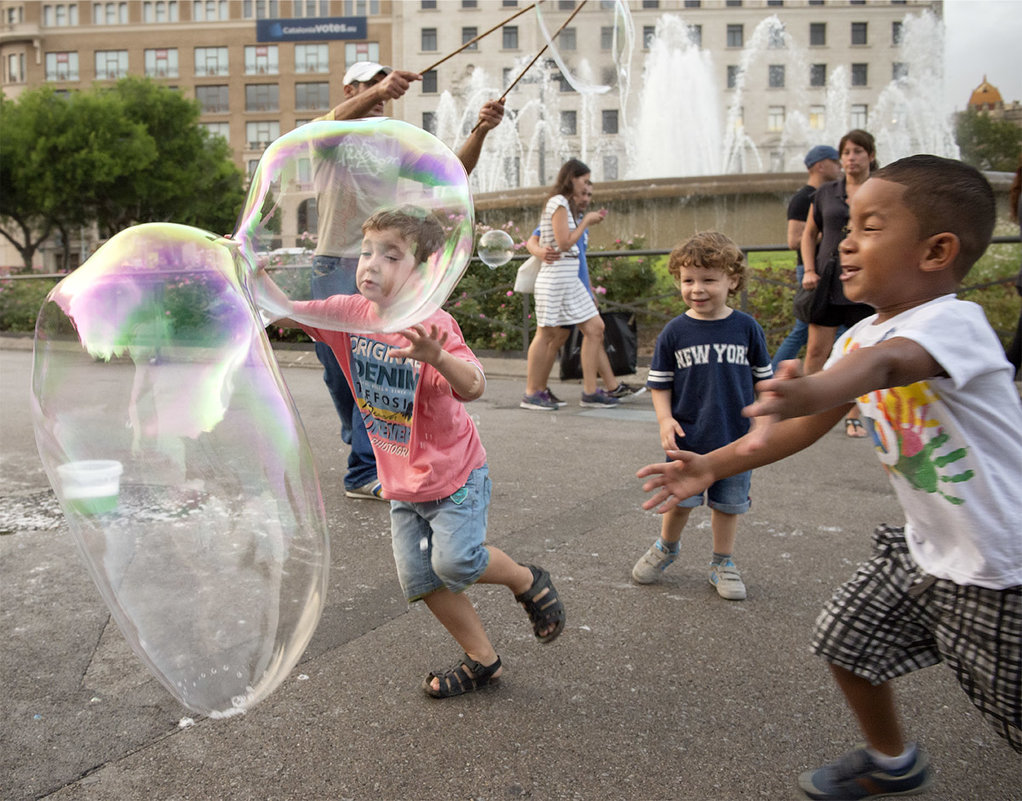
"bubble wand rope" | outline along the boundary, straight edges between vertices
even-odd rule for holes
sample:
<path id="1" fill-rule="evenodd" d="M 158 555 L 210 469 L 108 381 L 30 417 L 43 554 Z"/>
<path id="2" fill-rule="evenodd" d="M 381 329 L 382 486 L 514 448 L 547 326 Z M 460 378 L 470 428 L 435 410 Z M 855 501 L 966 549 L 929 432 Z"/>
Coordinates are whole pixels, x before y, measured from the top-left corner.
<path id="1" fill-rule="evenodd" d="M 550 46 L 549 41 L 519 74 L 505 90 L 497 102 L 503 103 L 507 96 L 514 87 Z M 582 8 L 586 4 L 587 0 L 582 0 L 579 4 L 568 17 L 550 37 L 550 42 L 552 42 Z M 470 133 L 475 132 L 481 124 L 481 120 L 471 129 Z"/>
<path id="2" fill-rule="evenodd" d="M 505 25 L 519 16 L 534 8 L 536 4 L 532 3 L 501 22 L 475 37 L 425 69 L 420 71 L 420 74 L 431 71 L 446 61 L 499 28 Z"/>

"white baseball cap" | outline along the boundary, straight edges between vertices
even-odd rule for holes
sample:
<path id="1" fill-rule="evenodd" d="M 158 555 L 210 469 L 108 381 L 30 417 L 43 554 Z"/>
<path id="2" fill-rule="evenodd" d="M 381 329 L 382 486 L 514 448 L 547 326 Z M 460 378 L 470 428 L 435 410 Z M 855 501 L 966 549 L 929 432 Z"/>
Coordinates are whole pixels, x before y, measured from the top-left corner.
<path id="1" fill-rule="evenodd" d="M 386 75 L 392 72 L 392 68 L 375 62 L 365 61 L 359 61 L 352 64 L 344 75 L 343 82 L 345 86 L 358 82 L 360 83 L 369 81 L 381 72 Z"/>

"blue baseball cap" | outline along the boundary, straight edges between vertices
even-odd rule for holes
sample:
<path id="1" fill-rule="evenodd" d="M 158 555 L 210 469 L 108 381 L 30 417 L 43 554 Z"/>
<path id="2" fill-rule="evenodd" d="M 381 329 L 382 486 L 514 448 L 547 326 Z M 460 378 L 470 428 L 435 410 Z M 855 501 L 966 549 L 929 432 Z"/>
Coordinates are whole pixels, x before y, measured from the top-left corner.
<path id="1" fill-rule="evenodd" d="M 834 147 L 826 145 L 817 145 L 810 149 L 806 155 L 804 161 L 806 167 L 810 168 L 815 164 L 824 160 L 829 160 L 840 161 L 840 157 L 838 152 Z"/>

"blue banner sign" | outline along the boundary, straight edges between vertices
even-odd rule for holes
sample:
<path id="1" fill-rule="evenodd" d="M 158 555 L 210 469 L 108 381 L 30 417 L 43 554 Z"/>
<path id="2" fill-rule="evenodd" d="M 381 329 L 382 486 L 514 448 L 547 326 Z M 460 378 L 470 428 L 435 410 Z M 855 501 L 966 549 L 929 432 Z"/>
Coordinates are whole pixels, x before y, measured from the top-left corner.
<path id="1" fill-rule="evenodd" d="M 282 19 L 264 19 L 256 21 L 257 42 L 305 41 L 314 40 L 358 40 L 365 39 L 367 35 L 367 23 L 365 17 L 323 17 L 317 18 Z"/>

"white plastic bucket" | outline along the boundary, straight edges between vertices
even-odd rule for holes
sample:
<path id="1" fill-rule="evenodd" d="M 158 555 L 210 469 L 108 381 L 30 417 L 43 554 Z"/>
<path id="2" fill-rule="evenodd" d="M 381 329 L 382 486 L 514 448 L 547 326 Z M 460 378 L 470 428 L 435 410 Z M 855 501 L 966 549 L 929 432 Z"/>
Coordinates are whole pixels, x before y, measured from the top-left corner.
<path id="1" fill-rule="evenodd" d="M 82 460 L 68 463 L 58 466 L 57 470 L 60 477 L 63 496 L 72 508 L 83 514 L 94 515 L 113 511 L 117 507 L 119 492 L 119 483 L 123 468 L 122 464 L 115 460 Z"/>

